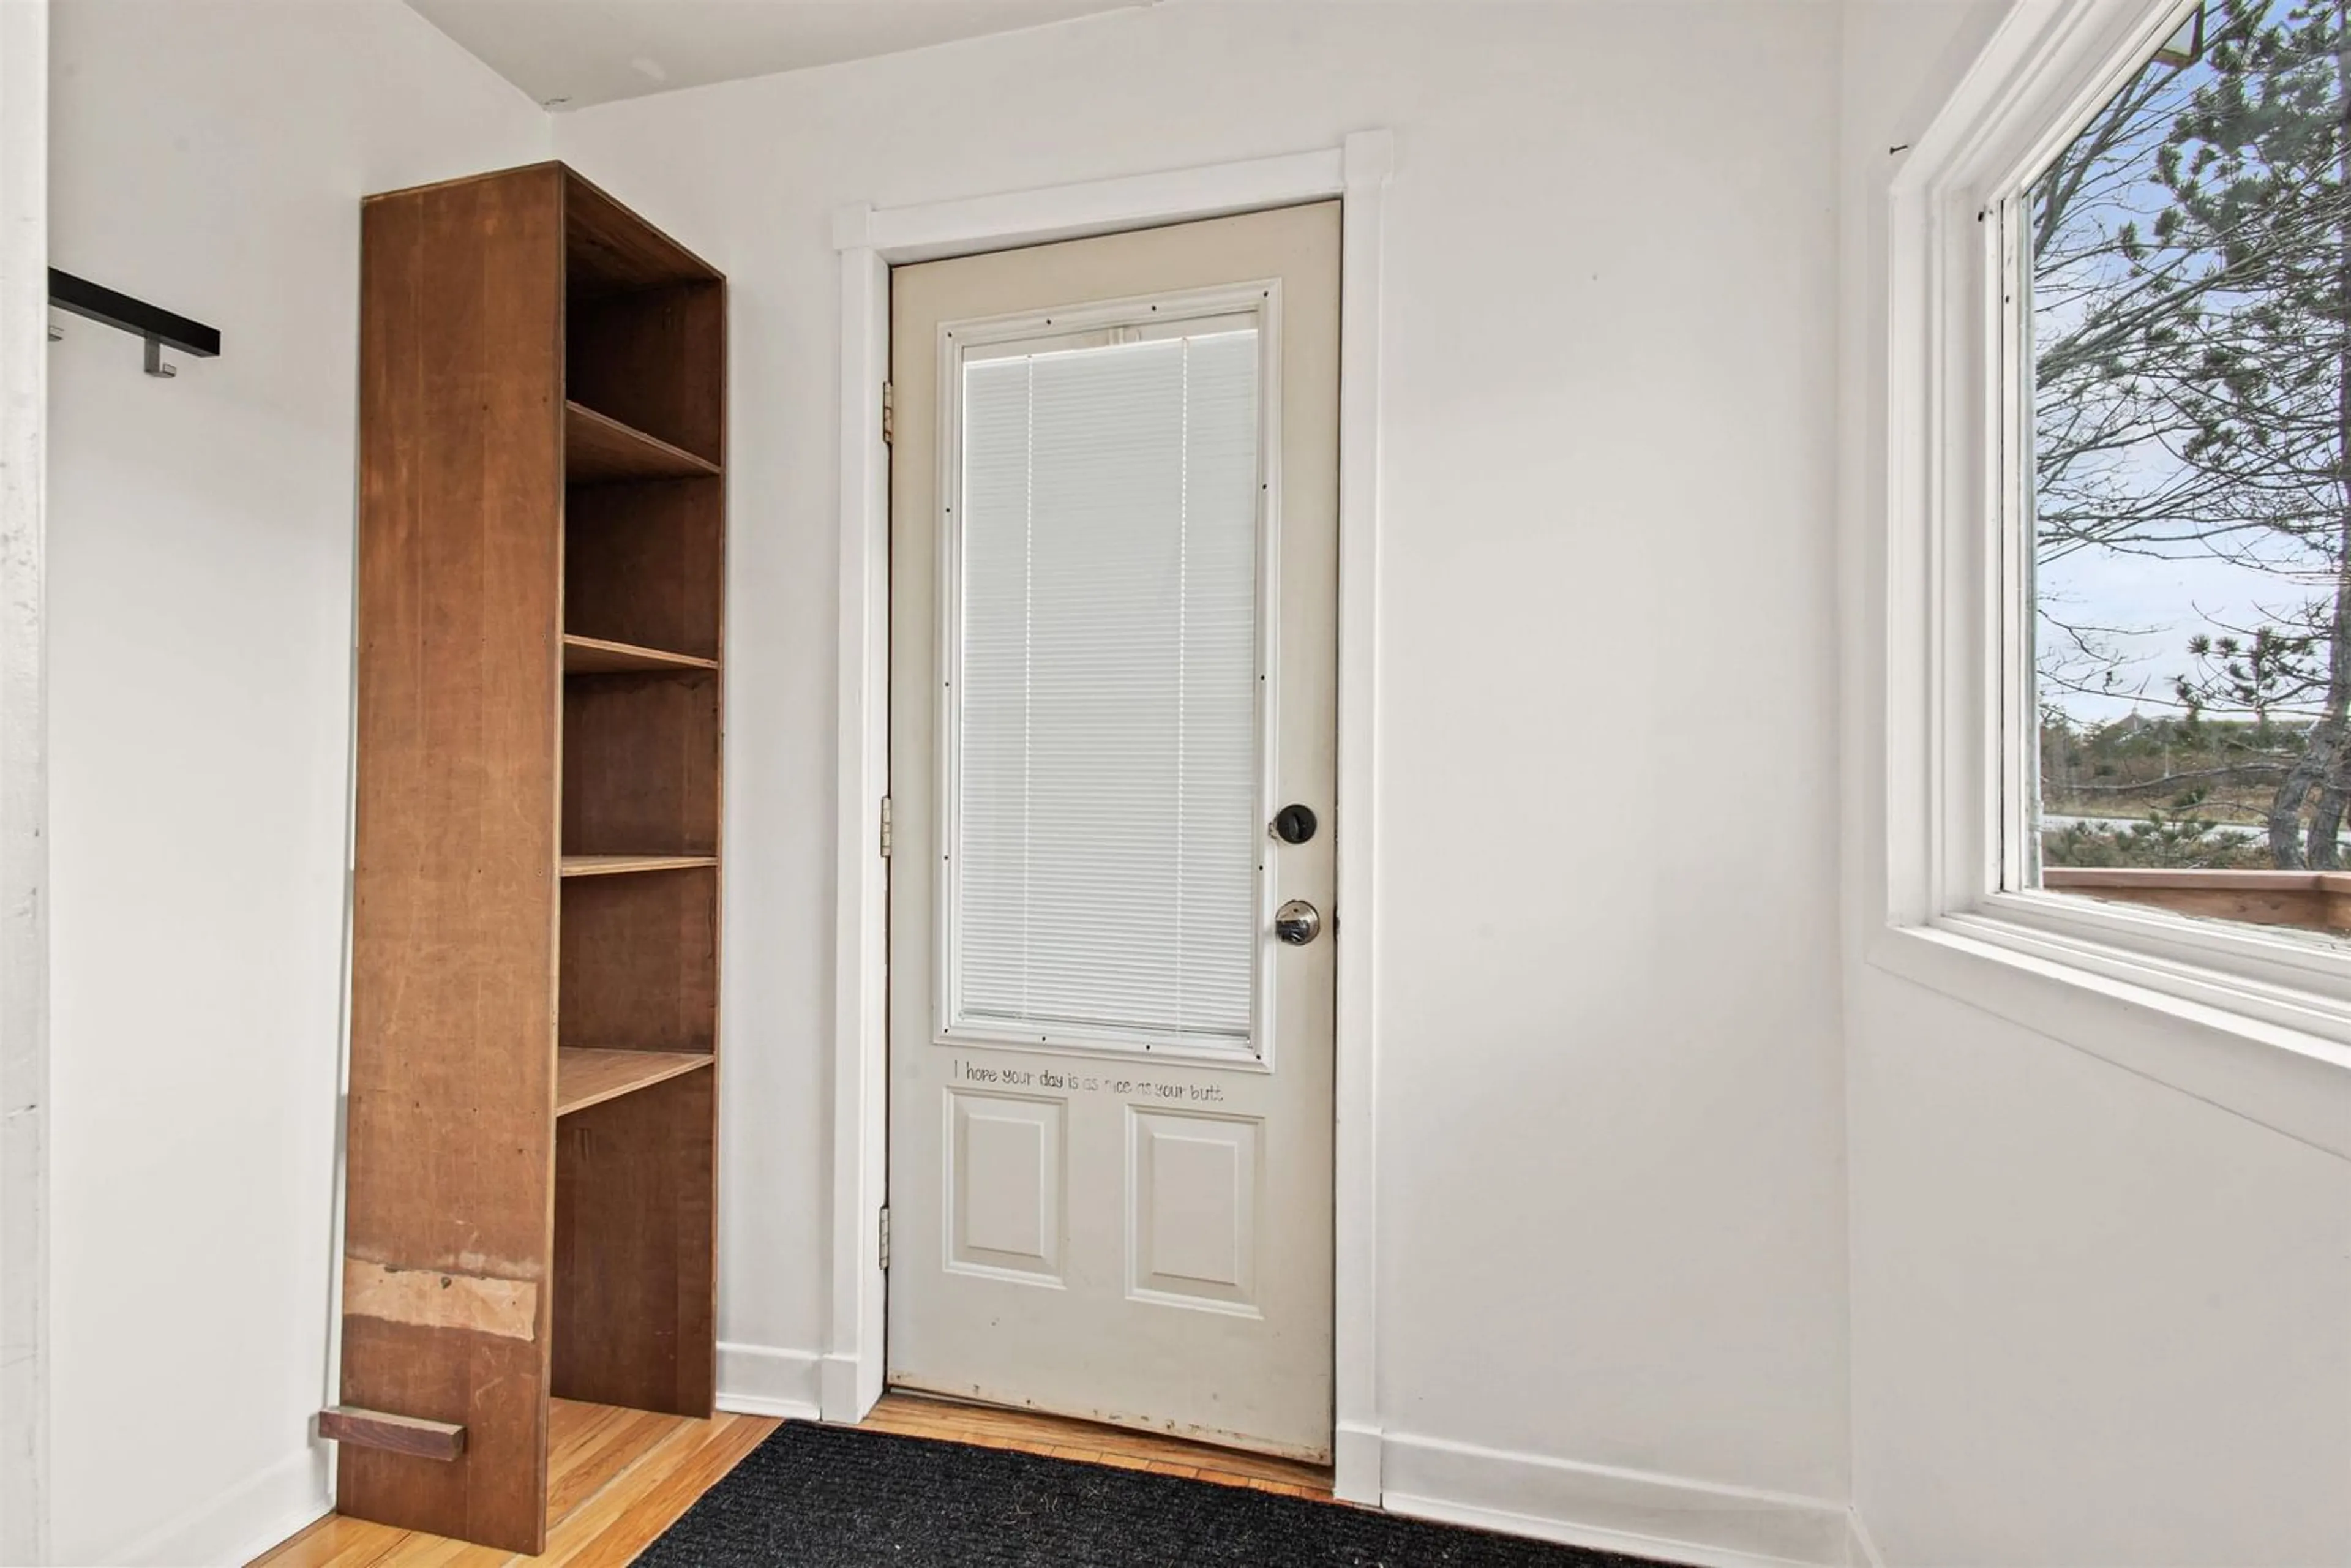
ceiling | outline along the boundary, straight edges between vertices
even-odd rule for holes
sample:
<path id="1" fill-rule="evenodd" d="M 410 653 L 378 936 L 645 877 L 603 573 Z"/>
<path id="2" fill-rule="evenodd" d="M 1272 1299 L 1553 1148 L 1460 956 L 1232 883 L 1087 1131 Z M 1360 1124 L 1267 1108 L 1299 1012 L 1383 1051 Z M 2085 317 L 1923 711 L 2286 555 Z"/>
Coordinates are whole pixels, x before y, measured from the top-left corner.
<path id="1" fill-rule="evenodd" d="M 570 109 L 667 90 L 891 53 L 992 33 L 1010 31 L 1156 0 L 407 0 L 414 9 L 534 99 L 552 109 Z"/>

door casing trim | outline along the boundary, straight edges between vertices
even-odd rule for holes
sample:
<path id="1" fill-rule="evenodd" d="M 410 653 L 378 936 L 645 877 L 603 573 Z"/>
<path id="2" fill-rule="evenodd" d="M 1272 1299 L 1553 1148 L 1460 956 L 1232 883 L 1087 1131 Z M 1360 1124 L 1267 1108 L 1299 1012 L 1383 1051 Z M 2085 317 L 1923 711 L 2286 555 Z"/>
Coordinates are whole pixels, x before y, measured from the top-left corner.
<path id="1" fill-rule="evenodd" d="M 0 1563 L 47 1563 L 50 1541 L 49 1380 L 50 1369 L 50 1026 L 48 995 L 48 852 L 45 486 L 46 457 L 50 18 L 47 0 L 0 5 Z"/>
<path id="2" fill-rule="evenodd" d="M 852 204 L 835 212 L 840 296 L 839 662 L 832 1204 L 829 1249 L 831 1325 L 820 1376 L 820 1412 L 828 1422 L 859 1421 L 883 1392 L 884 1300 L 878 1217 L 887 1187 L 886 865 L 880 854 L 880 803 L 888 783 L 889 575 L 888 449 L 882 437 L 882 390 L 889 371 L 889 267 L 1330 199 L 1342 199 L 1339 563 L 1334 1207 L 1333 1488 L 1341 1500 L 1376 1506 L 1381 1499 L 1376 1338 L 1376 708 L 1384 207 L 1395 159 L 1390 131 L 1352 132 L 1339 148 L 890 209 Z"/>

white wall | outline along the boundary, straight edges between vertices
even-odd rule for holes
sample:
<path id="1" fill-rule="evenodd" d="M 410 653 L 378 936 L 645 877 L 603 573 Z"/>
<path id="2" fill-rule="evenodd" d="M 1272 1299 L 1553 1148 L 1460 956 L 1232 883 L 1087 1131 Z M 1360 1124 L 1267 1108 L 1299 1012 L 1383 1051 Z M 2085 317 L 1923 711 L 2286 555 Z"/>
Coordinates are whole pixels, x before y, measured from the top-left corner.
<path id="1" fill-rule="evenodd" d="M 0 1562 L 43 1556 L 47 1382 L 48 1067 L 47 1024 L 47 873 L 44 629 L 41 618 L 42 510 L 47 398 L 47 11 L 44 4 L 0 6 Z"/>
<path id="2" fill-rule="evenodd" d="M 1334 145 L 1351 129 L 1393 127 L 1401 162 L 1390 196 L 1382 600 L 1380 1385 L 1390 1490 L 1582 1525 L 1815 1558 L 1841 1550 L 1847 1484 L 1844 1180 L 1837 971 L 1834 518 L 1838 9 L 1826 4 L 1256 5 L 1186 3 L 891 58 L 650 98 L 558 118 L 558 152 L 729 271 L 734 297 L 723 1386 L 734 1396 L 810 1407 L 826 1331 L 835 667 L 837 376 L 833 207 L 913 203 Z M 1733 1507 L 1687 1490 L 1718 1483 L 1819 1501 Z M 1656 1473 L 1654 1491 L 1584 1466 Z"/>
<path id="3" fill-rule="evenodd" d="M 1850 1494 L 1892 1563 L 2307 1563 L 2351 1557 L 2351 1178 L 2335 1156 L 1865 964 L 1853 910 L 1882 873 L 1871 517 L 1882 500 L 1883 181 L 1998 17 L 2000 0 L 1280 5 L 1202 0 L 913 55 L 608 106 L 555 122 L 392 0 L 60 0 L 55 36 L 54 259 L 222 326 L 227 356 L 152 382 L 131 340 L 80 322 L 50 352 L 55 945 L 55 1546 L 59 1562 L 233 1560 L 324 1506 L 308 1422 L 325 1387 L 345 838 L 358 195 L 559 151 L 733 273 L 735 298 L 724 1385 L 736 1401 L 810 1408 L 827 1322 L 836 413 L 832 207 L 910 203 L 1334 144 L 1350 129 L 1393 127 L 1383 565 L 1381 1403 L 1391 1490 L 1586 1537 L 1605 1531 L 1818 1562 L 1834 1556 Z M 1842 592 L 1844 677 L 1823 637 Z"/>
<path id="4" fill-rule="evenodd" d="M 2220 1050 L 2219 1042 L 2126 1008 L 2104 1009 L 2097 1037 L 2039 1033 L 1869 967 L 1862 951 L 1883 884 L 1883 679 L 1874 662 L 1884 504 L 1885 181 L 1988 35 L 2002 6 L 1855 0 L 1844 28 L 1845 513 L 1847 889 L 1855 917 L 1846 965 L 1852 1179 L 1855 1502 L 1889 1565 L 2335 1564 L 2351 1560 L 2351 1176 L 2341 1159 L 2078 1049 Z"/>
<path id="5" fill-rule="evenodd" d="M 58 0 L 53 22 L 52 262 L 220 327 L 225 350 L 165 382 L 142 376 L 137 340 L 72 318 L 52 352 L 49 504 L 54 927 L 53 1552 L 58 1563 L 235 1561 L 321 1511 L 324 1458 L 307 1435 L 326 1387 L 346 852 L 359 197 L 364 193 L 546 156 L 549 133 L 540 110 L 395 0 Z"/>

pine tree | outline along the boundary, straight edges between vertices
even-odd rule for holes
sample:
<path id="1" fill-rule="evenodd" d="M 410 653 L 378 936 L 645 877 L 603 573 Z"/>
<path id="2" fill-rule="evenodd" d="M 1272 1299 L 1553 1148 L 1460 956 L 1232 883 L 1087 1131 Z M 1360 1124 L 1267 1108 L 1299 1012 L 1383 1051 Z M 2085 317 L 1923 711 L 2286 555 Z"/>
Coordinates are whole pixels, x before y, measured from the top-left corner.
<path id="1" fill-rule="evenodd" d="M 2164 84 L 2187 78 L 2152 67 L 2133 87 L 2141 100 L 2105 149 L 2089 149 L 2090 172 L 2075 175 L 2063 158 L 2038 192 L 2044 215 L 2072 184 L 2095 193 L 2103 178 L 2120 221 L 2058 220 L 2052 237 L 2075 236 L 2075 253 L 2036 251 L 2036 285 L 2080 290 L 2064 328 L 2036 347 L 2040 550 L 2043 559 L 2086 546 L 2168 559 L 2216 558 L 2258 568 L 2278 586 L 2279 602 L 2260 606 L 2260 625 L 2215 627 L 2189 644 L 2197 661 L 2172 695 L 2191 714 L 2211 706 L 2306 719 L 2267 803 L 2269 849 L 2279 867 L 2332 866 L 2351 772 L 2351 0 L 2220 0 L 2210 20 L 2209 55 L 2181 102 L 2165 102 Z"/>
<path id="2" fill-rule="evenodd" d="M 2213 50 L 2213 74 L 2179 117 L 2156 159 L 2156 177 L 2169 197 L 2152 223 L 2150 243 L 2160 252 L 2187 258 L 2196 286 L 2192 305 L 2149 336 L 2163 351 L 2160 388 L 2186 431 L 2178 456 L 2204 484 L 2197 507 L 2183 520 L 2209 550 L 2270 568 L 2294 596 L 2253 634 L 2265 698 L 2311 714 L 2304 747 L 2269 802 L 2269 846 L 2279 867 L 2333 866 L 2351 764 L 2345 729 L 2351 717 L 2351 56 L 2350 0 L 2276 6 L 2236 5 Z M 2225 661 L 2218 686 L 2206 662 L 2202 678 L 2182 681 L 2184 698 L 2243 697 Z"/>

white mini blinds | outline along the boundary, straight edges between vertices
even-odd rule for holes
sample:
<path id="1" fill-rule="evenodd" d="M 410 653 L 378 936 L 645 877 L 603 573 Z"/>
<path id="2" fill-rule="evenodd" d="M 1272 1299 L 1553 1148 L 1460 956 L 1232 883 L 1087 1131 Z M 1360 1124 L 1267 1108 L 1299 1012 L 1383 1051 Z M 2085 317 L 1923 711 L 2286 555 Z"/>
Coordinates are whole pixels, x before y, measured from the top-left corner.
<path id="1" fill-rule="evenodd" d="M 967 361 L 962 369 L 961 465 L 949 747 L 946 938 L 949 1030 L 1071 1045 L 1245 1047 L 1250 1042 L 1258 946 L 1259 333 L 1252 328 Z"/>

